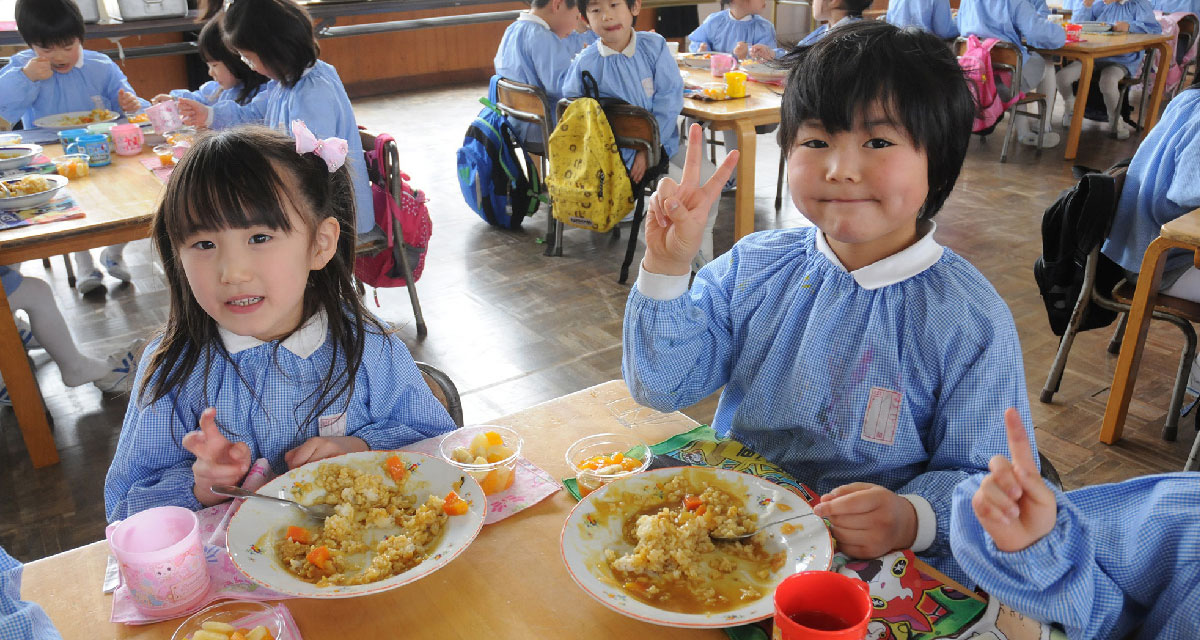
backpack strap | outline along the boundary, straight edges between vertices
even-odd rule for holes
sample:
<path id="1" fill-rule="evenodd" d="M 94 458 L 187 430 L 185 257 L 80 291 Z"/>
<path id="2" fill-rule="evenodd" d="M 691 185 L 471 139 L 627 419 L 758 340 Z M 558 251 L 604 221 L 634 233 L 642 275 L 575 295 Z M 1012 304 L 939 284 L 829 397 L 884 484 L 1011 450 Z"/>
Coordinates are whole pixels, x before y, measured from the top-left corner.
<path id="1" fill-rule="evenodd" d="M 581 82 L 583 90 L 583 97 L 593 98 L 598 101 L 600 97 L 597 81 L 589 71 L 583 70 L 581 78 Z"/>

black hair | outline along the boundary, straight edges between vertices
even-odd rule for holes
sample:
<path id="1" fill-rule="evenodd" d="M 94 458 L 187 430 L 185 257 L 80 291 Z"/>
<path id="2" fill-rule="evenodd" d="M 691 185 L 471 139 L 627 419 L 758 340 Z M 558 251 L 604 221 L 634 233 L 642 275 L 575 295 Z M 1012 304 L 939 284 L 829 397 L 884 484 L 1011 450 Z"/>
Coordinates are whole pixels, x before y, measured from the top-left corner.
<path id="1" fill-rule="evenodd" d="M 71 45 L 77 39 L 81 44 L 85 37 L 85 26 L 81 11 L 73 0 L 17 0 L 15 8 L 15 18 L 19 34 L 26 43 L 32 46 L 46 47 Z"/>
<path id="2" fill-rule="evenodd" d="M 535 9 L 540 9 L 544 8 L 550 4 L 552 0 L 531 0 L 531 6 Z M 566 6 L 570 9 L 576 9 L 580 0 L 565 0 Z"/>
<path id="3" fill-rule="evenodd" d="M 781 108 L 781 122 L 778 139 L 783 149 L 791 151 L 799 128 L 805 121 L 816 121 L 829 132 L 850 131 L 872 106 L 879 105 L 893 122 L 907 132 L 916 147 L 924 152 L 928 163 L 929 192 L 919 216 L 926 220 L 938 212 L 953 188 L 965 158 L 976 107 L 958 62 L 947 46 L 933 34 L 914 28 L 901 29 L 881 21 L 865 20 L 840 26 L 811 46 L 796 48 L 780 61 L 789 71 Z"/>
<path id="4" fill-rule="evenodd" d="M 311 18 L 305 9 L 291 0 L 236 0 L 225 9 L 222 26 L 227 43 L 234 49 L 251 51 L 276 75 L 283 86 L 291 88 L 300 79 L 304 71 L 316 62 L 320 53 Z"/>
<path id="5" fill-rule="evenodd" d="M 601 0 L 578 0 L 579 7 L 580 13 L 586 14 L 589 5 L 593 2 L 598 2 Z M 636 0 L 625 0 L 625 3 L 631 12 L 636 4 Z"/>
<path id="6" fill-rule="evenodd" d="M 837 4 L 833 8 L 838 10 L 845 11 L 851 16 L 861 18 L 864 11 L 871 6 L 873 0 L 837 0 Z"/>
<path id="7" fill-rule="evenodd" d="M 205 62 L 220 62 L 239 80 L 242 86 L 234 101 L 241 105 L 248 104 L 262 85 L 268 82 L 268 78 L 251 69 L 241 58 L 225 44 L 219 16 L 206 23 L 199 33 L 197 43 L 200 55 Z"/>
<path id="8" fill-rule="evenodd" d="M 346 165 L 331 174 L 324 160 L 312 153 L 297 154 L 293 137 L 261 126 L 239 126 L 203 136 L 174 169 L 152 221 L 151 239 L 160 258 L 168 283 L 170 309 L 160 344 L 150 357 L 137 397 L 146 406 L 180 389 L 198 369 L 205 378 L 202 389 L 210 390 L 208 375 L 214 361 L 223 360 L 234 364 L 219 335 L 217 322 L 202 309 L 193 294 L 178 254 L 184 241 L 198 231 L 246 228 L 260 225 L 285 232 L 297 231 L 287 210 L 296 211 L 311 235 L 325 218 L 334 217 L 340 229 L 336 252 L 323 269 L 310 271 L 303 299 L 303 319 L 325 311 L 333 354 L 320 386 L 309 397 L 315 399 L 308 416 L 296 418 L 298 433 L 337 401 L 350 399 L 364 350 L 366 332 L 387 333 L 381 322 L 364 307 L 352 284 L 356 237 L 353 187 Z M 239 379 L 248 382 L 234 363 Z M 205 398 L 208 407 L 217 399 Z"/>

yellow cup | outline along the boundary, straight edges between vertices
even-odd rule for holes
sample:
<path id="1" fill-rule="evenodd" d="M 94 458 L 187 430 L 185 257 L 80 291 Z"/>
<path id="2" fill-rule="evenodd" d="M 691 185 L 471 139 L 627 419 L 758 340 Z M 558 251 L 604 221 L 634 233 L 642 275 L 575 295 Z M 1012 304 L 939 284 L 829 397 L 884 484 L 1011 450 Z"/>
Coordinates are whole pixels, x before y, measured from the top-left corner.
<path id="1" fill-rule="evenodd" d="M 731 98 L 742 98 L 746 97 L 746 89 L 747 73 L 740 71 L 725 72 L 724 77 L 727 88 L 727 95 Z"/>

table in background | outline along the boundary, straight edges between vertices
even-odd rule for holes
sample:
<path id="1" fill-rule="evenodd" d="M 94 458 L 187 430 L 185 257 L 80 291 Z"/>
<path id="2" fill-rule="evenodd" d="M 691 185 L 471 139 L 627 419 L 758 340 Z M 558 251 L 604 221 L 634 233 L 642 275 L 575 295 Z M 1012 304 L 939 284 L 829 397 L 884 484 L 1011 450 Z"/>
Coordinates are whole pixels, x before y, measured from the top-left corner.
<path id="1" fill-rule="evenodd" d="M 685 98 L 682 111 L 683 116 L 706 122 L 709 129 L 717 131 L 732 130 L 736 132 L 738 146 L 741 156 L 736 171 L 737 185 L 735 200 L 734 242 L 754 231 L 755 212 L 754 199 L 756 152 L 756 126 L 780 123 L 782 87 L 764 84 L 747 80 L 747 98 L 710 102 Z M 685 84 L 698 85 L 717 80 L 706 70 L 680 67 Z M 687 145 L 686 139 L 681 139 L 680 144 Z"/>
<path id="2" fill-rule="evenodd" d="M 92 168 L 89 177 L 71 180 L 66 188 L 86 215 L 82 218 L 4 230 L 0 230 L 0 265 L 8 265 L 145 238 L 149 236 L 151 218 L 164 186 L 139 160 L 154 156 L 147 150 L 138 156 L 121 156 L 114 154 L 112 165 Z M 8 389 L 25 444 L 35 468 L 56 464 L 59 459 L 41 396 L 14 321 L 7 297 L 0 287 L 0 372 Z M 49 157 L 62 154 L 59 144 L 44 147 L 44 154 Z"/>
<path id="3" fill-rule="evenodd" d="M 1097 59 L 1145 50 L 1151 57 L 1154 49 L 1162 53 L 1161 60 L 1170 60 L 1173 55 L 1169 37 L 1161 34 L 1104 34 L 1086 33 L 1081 42 L 1069 42 L 1059 49 L 1034 49 L 1045 56 L 1060 56 L 1080 60 L 1082 67 L 1070 128 L 1068 132 L 1064 158 L 1072 161 L 1076 156 L 1094 65 Z M 1144 120 L 1143 137 L 1156 124 L 1166 81 L 1166 73 L 1156 73 L 1153 90 Z M 1143 62 L 1149 64 L 1151 59 Z"/>

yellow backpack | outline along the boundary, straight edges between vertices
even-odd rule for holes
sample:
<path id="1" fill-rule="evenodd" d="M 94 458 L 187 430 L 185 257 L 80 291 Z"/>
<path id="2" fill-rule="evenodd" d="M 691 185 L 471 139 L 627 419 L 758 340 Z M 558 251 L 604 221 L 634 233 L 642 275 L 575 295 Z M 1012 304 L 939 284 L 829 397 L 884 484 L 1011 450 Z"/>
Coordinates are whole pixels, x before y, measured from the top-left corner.
<path id="1" fill-rule="evenodd" d="M 546 180 L 554 217 L 566 224 L 599 232 L 607 232 L 633 209 L 635 202 L 631 183 L 610 125 L 599 102 L 590 96 L 573 100 L 549 138 L 549 168 Z"/>

